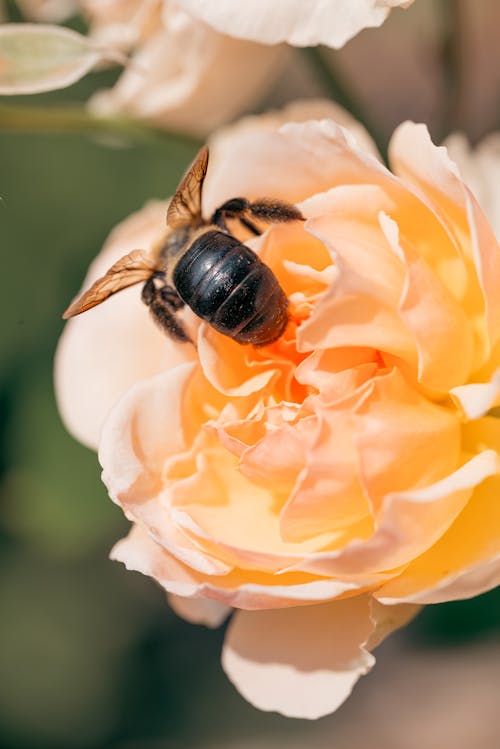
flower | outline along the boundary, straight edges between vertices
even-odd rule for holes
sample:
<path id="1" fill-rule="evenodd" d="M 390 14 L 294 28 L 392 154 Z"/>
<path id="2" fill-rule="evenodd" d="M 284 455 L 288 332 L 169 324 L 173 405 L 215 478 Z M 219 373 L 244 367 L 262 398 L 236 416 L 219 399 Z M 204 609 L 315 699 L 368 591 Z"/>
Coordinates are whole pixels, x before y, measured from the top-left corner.
<path id="1" fill-rule="evenodd" d="M 102 3 L 95 0 L 82 0 L 83 8 L 91 21 L 91 37 L 107 46 L 117 46 L 132 53 L 131 62 L 112 89 L 103 90 L 94 95 L 89 102 L 90 107 L 98 116 L 124 113 L 162 127 L 174 128 L 196 135 L 203 136 L 258 103 L 279 77 L 288 59 L 289 51 L 285 45 L 265 46 L 251 41 L 239 40 L 218 32 L 171 1 L 131 0 Z"/>
<path id="2" fill-rule="evenodd" d="M 336 709 L 375 662 L 370 649 L 415 614 L 421 604 L 466 598 L 488 590 L 500 581 L 499 421 L 488 411 L 500 402 L 500 250 L 490 225 L 445 149 L 434 146 L 424 126 L 406 122 L 395 131 L 390 146 L 391 174 L 373 153 L 372 143 L 358 126 L 357 139 L 337 122 L 339 110 L 326 103 L 305 102 L 277 114 L 250 118 L 214 137 L 202 201 L 205 217 L 228 198 L 269 196 L 298 204 L 307 221 L 271 227 L 264 235 L 247 241 L 276 275 L 289 300 L 290 323 L 281 339 L 263 348 L 241 346 L 202 323 L 188 310 L 184 318 L 198 346 L 176 344 L 155 330 L 133 287 L 67 324 L 57 355 L 56 382 L 60 407 L 69 429 L 89 446 L 98 443 L 105 485 L 134 525 L 128 537 L 116 544 L 111 557 L 157 580 L 169 592 L 173 607 L 186 618 L 216 626 L 234 609 L 223 652 L 223 667 L 242 694 L 260 708 L 313 719 Z M 154 202 L 117 227 L 91 269 L 85 287 L 131 247 L 151 247 L 160 232 L 166 205 Z"/>
<path id="3" fill-rule="evenodd" d="M 238 7 L 238 13 L 234 13 L 234 5 L 231 0 L 219 0 L 212 2 L 205 0 L 178 0 L 179 4 L 195 17 L 202 19 L 220 32 L 239 38 L 270 44 L 284 42 L 301 47 L 323 44 L 335 48 L 341 47 L 364 28 L 380 26 L 394 7 L 409 7 L 414 0 L 328 0 L 311 0 L 305 4 L 302 0 L 282 0 L 278 2 L 270 3 L 265 0 L 259 0 Z"/>

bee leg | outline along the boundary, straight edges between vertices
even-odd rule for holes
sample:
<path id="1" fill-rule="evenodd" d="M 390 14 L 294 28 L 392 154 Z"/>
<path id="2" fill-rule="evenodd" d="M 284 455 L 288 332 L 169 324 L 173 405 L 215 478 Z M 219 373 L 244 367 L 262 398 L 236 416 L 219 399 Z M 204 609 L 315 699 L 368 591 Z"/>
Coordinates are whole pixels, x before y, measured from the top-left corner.
<path id="1" fill-rule="evenodd" d="M 210 219 L 210 223 L 215 224 L 227 232 L 228 230 L 225 221 L 226 218 L 235 218 L 248 209 L 249 202 L 244 198 L 234 198 L 227 201 L 217 208 Z"/>
<path id="2" fill-rule="evenodd" d="M 225 202 L 215 211 L 210 220 L 210 223 L 214 224 L 225 232 L 230 233 L 226 223 L 226 219 L 237 219 L 242 223 L 253 233 L 257 235 L 261 233 L 257 228 L 241 216 L 248 210 L 249 202 L 246 198 L 234 198 Z"/>
<path id="3" fill-rule="evenodd" d="M 252 233 L 256 236 L 260 236 L 262 233 L 253 223 L 241 215 L 240 217 L 238 217 L 239 222 L 244 226 Z"/>
<path id="4" fill-rule="evenodd" d="M 174 288 L 165 284 L 164 277 L 157 275 L 153 275 L 145 284 L 142 291 L 142 299 L 149 308 L 152 316 L 157 325 L 168 335 L 175 340 L 179 342 L 192 342 L 184 327 L 183 323 L 177 318 L 176 312 L 185 305 Z"/>
<path id="5" fill-rule="evenodd" d="M 160 290 L 160 295 L 162 300 L 169 305 L 172 309 L 176 311 L 180 309 L 185 306 L 185 302 L 181 298 L 176 290 L 173 286 L 165 285 Z"/>
<path id="6" fill-rule="evenodd" d="M 226 219 L 236 219 L 251 232 L 257 236 L 262 233 L 259 229 L 245 214 L 249 214 L 261 221 L 268 223 L 279 223 L 300 220 L 304 220 L 302 213 L 293 205 L 282 201 L 270 199 L 262 199 L 251 202 L 244 198 L 234 198 L 227 201 L 218 208 L 211 217 L 210 222 L 220 227 L 223 231 L 228 232 Z"/>
<path id="7" fill-rule="evenodd" d="M 278 200 L 264 198 L 254 202 L 250 202 L 247 209 L 252 216 L 262 221 L 272 223 L 279 223 L 300 220 L 304 222 L 305 218 L 297 207 L 292 204 Z"/>

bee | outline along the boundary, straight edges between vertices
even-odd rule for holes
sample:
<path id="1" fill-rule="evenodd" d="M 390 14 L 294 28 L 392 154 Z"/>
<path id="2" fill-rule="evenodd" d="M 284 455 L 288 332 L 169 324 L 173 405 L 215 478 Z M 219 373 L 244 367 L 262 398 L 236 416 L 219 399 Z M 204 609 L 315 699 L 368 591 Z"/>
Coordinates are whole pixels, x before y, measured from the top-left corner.
<path id="1" fill-rule="evenodd" d="M 121 258 L 79 298 L 69 306 L 63 315 L 64 319 L 77 315 L 101 303 L 116 292 L 144 281 L 142 300 L 149 308 L 154 320 L 164 332 L 181 343 L 191 340 L 177 313 L 186 305 L 199 317 L 221 333 L 241 344 L 266 345 L 278 339 L 284 331 L 288 321 L 288 300 L 272 270 L 247 246 L 239 241 L 228 229 L 227 221 L 236 221 L 254 236 L 262 234 L 255 222 L 272 223 L 305 220 L 300 211 L 294 206 L 278 200 L 264 199 L 253 201 L 237 197 L 224 202 L 207 221 L 202 217 L 201 208 L 202 189 L 208 165 L 208 147 L 203 147 L 180 183 L 168 207 L 166 236 L 150 253 L 137 249 Z"/>

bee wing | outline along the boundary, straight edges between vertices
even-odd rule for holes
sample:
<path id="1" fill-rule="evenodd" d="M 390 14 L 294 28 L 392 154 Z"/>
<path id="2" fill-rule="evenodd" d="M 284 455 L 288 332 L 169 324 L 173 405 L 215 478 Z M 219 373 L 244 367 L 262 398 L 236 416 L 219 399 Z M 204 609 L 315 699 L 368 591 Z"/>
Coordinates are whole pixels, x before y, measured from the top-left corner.
<path id="1" fill-rule="evenodd" d="M 201 195 L 203 182 L 207 171 L 209 154 L 208 149 L 205 145 L 199 152 L 197 156 L 180 183 L 178 188 L 169 205 L 167 213 L 167 225 L 171 228 L 177 228 L 201 219 Z"/>
<path id="2" fill-rule="evenodd" d="M 142 281 L 146 281 L 156 271 L 156 265 L 149 255 L 144 250 L 135 250 L 120 259 L 100 278 L 80 297 L 69 305 L 63 315 L 64 320 L 86 311 L 99 304 L 117 292 Z"/>

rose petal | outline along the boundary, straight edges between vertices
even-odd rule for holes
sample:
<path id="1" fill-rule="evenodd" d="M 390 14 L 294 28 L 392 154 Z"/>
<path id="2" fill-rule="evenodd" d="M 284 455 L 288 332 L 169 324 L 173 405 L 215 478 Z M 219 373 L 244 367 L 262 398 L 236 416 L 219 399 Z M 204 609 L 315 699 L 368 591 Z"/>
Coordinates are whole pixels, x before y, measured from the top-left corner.
<path id="1" fill-rule="evenodd" d="M 237 469 L 237 461 L 234 457 L 215 444 L 204 450 L 193 475 L 170 486 L 171 502 L 176 509 L 172 515 L 177 525 L 183 529 L 210 553 L 214 553 L 229 565 L 255 570 L 278 571 L 318 549 L 328 547 L 342 535 L 339 531 L 333 532 L 328 528 L 314 537 L 296 541 L 289 541 L 281 536 L 278 509 L 283 498 L 273 492 L 269 486 L 261 486 L 251 481 Z"/>
<path id="2" fill-rule="evenodd" d="M 263 710 L 274 710 L 290 717 L 315 719 L 336 710 L 350 694 L 356 681 L 374 665 L 376 659 L 364 648 L 368 640 L 379 641 L 390 631 L 406 621 L 416 613 L 416 607 L 399 607 L 390 613 L 383 607 L 376 606 L 367 595 L 321 605 L 274 611 L 236 612 L 228 628 L 222 656 L 223 669 L 240 693 L 256 707 Z"/>
<path id="3" fill-rule="evenodd" d="M 351 572 L 360 574 L 369 570 L 389 570 L 408 563 L 431 547 L 447 530 L 466 505 L 474 488 L 498 471 L 499 459 L 495 451 L 485 450 L 445 478 L 426 488 L 387 495 L 379 525 L 372 536 L 366 541 L 353 541 L 340 552 L 319 552 L 295 568 L 321 575 L 341 575 Z"/>
<path id="4" fill-rule="evenodd" d="M 328 215 L 321 218 L 310 219 L 305 226 L 314 236 L 323 241 L 330 251 L 338 274 L 330 288 L 319 301 L 312 315 L 297 331 L 297 346 L 300 351 L 313 350 L 318 347 L 362 346 L 387 352 L 411 362 L 415 359 L 415 343 L 400 319 L 397 308 L 404 281 L 403 268 L 399 259 L 390 251 L 379 227 L 370 226 L 369 219 L 361 224 Z M 329 191 L 334 206 L 337 191 Z"/>
<path id="5" fill-rule="evenodd" d="M 336 48 L 342 47 L 346 42 L 364 28 L 378 26 L 382 24 L 393 6 L 408 7 L 413 0 L 339 0 L 334 3 L 325 3 L 320 0 L 311 0 L 306 4 L 301 0 L 274 0 L 273 4 L 264 0 L 255 0 L 252 4 L 239 6 L 238 13 L 234 13 L 234 4 L 229 0 L 220 0 L 216 3 L 205 0 L 179 0 L 180 4 L 194 16 L 201 19 L 223 33 L 244 39 L 250 39 L 268 44 L 274 44 L 284 41 L 296 46 L 310 46 L 323 44 Z"/>
<path id="6" fill-rule="evenodd" d="M 207 325 L 200 325 L 198 340 L 198 353 L 202 369 L 208 381 L 220 392 L 230 396 L 246 396 L 265 388 L 278 373 L 278 369 L 270 367 L 269 363 L 256 361 L 248 362 L 241 354 L 241 345 L 227 337 L 219 334 Z"/>
<path id="7" fill-rule="evenodd" d="M 405 285 L 400 302 L 400 315 L 415 338 L 418 354 L 418 378 L 423 386 L 445 394 L 454 385 L 464 383 L 470 374 L 474 350 L 472 327 L 461 306 L 424 260 L 411 246 L 407 246 L 401 241 L 398 225 L 382 211 L 379 217 L 381 227 L 395 253 L 405 265 L 407 274 Z"/>
<path id="8" fill-rule="evenodd" d="M 492 588 L 500 579 L 500 479 L 498 475 L 491 477 L 475 488 L 467 505 L 449 529 L 436 544 L 417 559 L 411 562 L 401 575 L 381 588 L 377 595 L 383 603 L 394 603 L 402 600 L 429 603 L 472 597 Z M 492 417 L 485 417 L 466 426 L 467 447 L 472 450 L 491 446 L 500 451 L 500 421 Z"/>
<path id="9" fill-rule="evenodd" d="M 342 581 L 321 579 L 317 580 L 310 576 L 292 573 L 276 576 L 259 574 L 257 583 L 255 573 L 249 577 L 240 571 L 233 571 L 221 576 L 213 575 L 209 577 L 178 560 L 156 541 L 139 525 L 134 525 L 128 536 L 117 543 L 110 554 L 112 559 L 124 563 L 128 570 L 134 570 L 153 578 L 168 592 L 184 597 L 205 597 L 229 606 L 250 610 L 278 609 L 321 602 L 380 585 L 391 577 L 386 574 L 378 573 L 365 578 Z"/>
<path id="10" fill-rule="evenodd" d="M 354 437 L 355 432 L 353 415 L 347 410 L 339 410 L 338 412 L 318 413 L 314 439 L 309 444 L 304 468 L 298 477 L 294 488 L 280 514 L 280 528 L 283 539 L 297 542 L 327 532 L 337 533 L 351 525 L 356 527 L 350 532 L 357 536 L 362 533 L 369 535 L 373 527 L 369 504 L 361 486 Z"/>
<path id="11" fill-rule="evenodd" d="M 445 149 L 434 146 L 425 126 L 405 123 L 395 131 L 390 144 L 390 157 L 396 174 L 403 176 L 408 183 L 412 185 L 438 216 L 447 223 L 450 231 L 456 238 L 461 249 L 463 260 L 468 270 L 468 300 L 464 306 L 470 319 L 482 315 L 484 323 L 478 323 L 478 335 L 483 336 L 482 351 L 477 353 L 477 368 L 487 360 L 491 348 L 500 337 L 500 297 L 498 293 L 497 280 L 500 276 L 500 249 L 491 228 L 476 201 L 461 179 L 457 168 L 447 154 Z"/>
<path id="12" fill-rule="evenodd" d="M 138 571 L 157 580 L 169 593 L 181 596 L 194 596 L 198 593 L 199 582 L 195 574 L 187 567 L 163 550 L 161 546 L 153 541 L 149 534 L 138 525 L 134 525 L 128 536 L 116 543 L 110 553 L 110 560 L 122 562 L 128 570 Z"/>
<path id="13" fill-rule="evenodd" d="M 185 363 L 157 376 L 138 383 L 118 402 L 104 427 L 100 444 L 99 458 L 104 471 L 103 478 L 112 497 L 117 499 L 131 489 L 138 480 L 150 478 L 155 485 L 161 476 L 165 462 L 169 456 L 185 449 L 182 421 L 181 401 L 182 393 L 194 369 L 194 363 Z"/>
<path id="14" fill-rule="evenodd" d="M 203 598 L 189 598 L 169 593 L 168 597 L 169 605 L 177 615 L 189 622 L 195 624 L 202 624 L 211 628 L 217 628 L 222 624 L 232 611 L 231 607 L 226 606 L 214 600 Z"/>
<path id="15" fill-rule="evenodd" d="M 389 496 L 406 490 L 413 491 L 419 488 L 429 486 L 453 473 L 460 461 L 460 422 L 455 412 L 433 403 L 424 397 L 407 383 L 399 370 L 395 368 L 387 374 L 382 374 L 371 381 L 369 392 L 354 409 L 357 417 L 356 438 L 362 483 L 377 515 Z"/>
<path id="16" fill-rule="evenodd" d="M 227 631 L 222 657 L 223 668 L 234 685 L 246 699 L 259 709 L 277 711 L 287 716 L 314 719 L 335 711 L 349 695 L 360 676 L 368 672 L 376 660 L 362 648 L 371 634 L 373 626 L 370 617 L 370 600 L 368 596 L 359 596 L 354 598 L 318 606 L 302 607 L 276 611 L 236 612 Z"/>
<path id="17" fill-rule="evenodd" d="M 194 364 L 186 363 L 148 380 L 138 383 L 127 392 L 112 410 L 103 428 L 99 448 L 99 457 L 103 470 L 102 478 L 113 501 L 121 505 L 129 518 L 143 523 L 158 542 L 177 557 L 180 561 L 205 574 L 225 575 L 231 569 L 227 565 L 203 552 L 181 533 L 170 517 L 168 501 L 162 496 L 164 465 L 170 454 L 176 454 L 185 448 L 181 395 L 193 373 Z"/>

